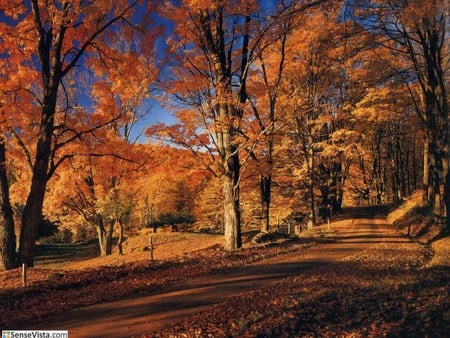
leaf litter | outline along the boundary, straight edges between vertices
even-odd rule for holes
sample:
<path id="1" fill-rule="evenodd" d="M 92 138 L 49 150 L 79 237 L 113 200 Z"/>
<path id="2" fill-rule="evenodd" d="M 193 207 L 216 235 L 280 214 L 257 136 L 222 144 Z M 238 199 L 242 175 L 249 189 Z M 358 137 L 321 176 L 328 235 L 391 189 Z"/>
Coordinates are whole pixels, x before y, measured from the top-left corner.
<path id="1" fill-rule="evenodd" d="M 450 331 L 450 270 L 448 264 L 433 265 L 429 263 L 433 255 L 429 246 L 414 242 L 405 241 L 400 243 L 384 242 L 373 245 L 359 254 L 348 256 L 336 263 L 318 266 L 304 272 L 300 275 L 283 279 L 229 299 L 191 316 L 159 332 L 147 333 L 145 337 L 379 337 L 446 337 Z M 28 321 L 42 319 L 67 310 L 96 303 L 109 301 L 131 295 L 155 291 L 167 284 L 214 272 L 225 271 L 231 267 L 242 266 L 267 258 L 294 251 L 304 250 L 315 243 L 300 240 L 274 245 L 250 247 L 229 254 L 216 246 L 170 259 L 150 263 L 144 261 L 116 266 L 105 266 L 76 271 L 49 271 L 45 269 L 32 269 L 31 273 L 38 279 L 27 288 L 11 287 L 0 289 L 0 327 L 12 327 Z M 4 281 L 11 274 L 19 274 L 18 269 L 0 275 Z"/>

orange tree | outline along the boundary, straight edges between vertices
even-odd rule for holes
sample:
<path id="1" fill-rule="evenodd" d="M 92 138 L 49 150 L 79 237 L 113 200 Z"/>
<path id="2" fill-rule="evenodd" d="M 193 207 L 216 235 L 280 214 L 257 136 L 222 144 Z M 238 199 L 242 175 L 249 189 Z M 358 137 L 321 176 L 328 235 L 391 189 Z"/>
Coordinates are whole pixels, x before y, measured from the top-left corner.
<path id="1" fill-rule="evenodd" d="M 2 112 L 10 113 L 10 122 L 2 140 L 10 140 L 12 134 L 34 133 L 34 137 L 21 140 L 21 144 L 29 146 L 25 156 L 30 161 L 31 177 L 22 217 L 18 260 L 32 267 L 34 259 L 34 247 L 38 229 L 42 216 L 42 212 L 47 183 L 61 163 L 75 154 L 69 155 L 62 153 L 66 146 L 88 132 L 117 119 L 118 117 L 98 114 L 90 122 L 99 124 L 80 130 L 72 128 L 82 120 L 77 120 L 78 107 L 71 105 L 70 90 L 80 90 L 82 86 L 79 82 L 72 82 L 78 75 L 77 70 L 86 70 L 94 64 L 98 67 L 107 65 L 108 61 L 120 70 L 122 62 L 122 53 L 117 53 L 116 37 L 121 35 L 122 29 L 133 30 L 131 20 L 139 1 L 124 1 L 116 0 L 96 2 L 84 1 L 60 1 L 49 3 L 43 3 L 37 0 L 29 1 L 7 1 L 2 8 L 4 20 L 0 24 L 2 35 L 0 42 L 3 51 L 2 62 L 15 66 L 2 70 L 2 96 L 8 97 L 2 101 Z M 26 123 L 28 116 L 32 116 L 30 123 Z M 86 71 L 87 76 L 94 74 Z M 6 108 L 3 102 L 10 104 Z"/>
<path id="2" fill-rule="evenodd" d="M 268 12 L 263 13 L 257 1 L 244 0 L 236 1 L 221 1 L 217 0 L 203 1 L 179 1 L 174 5 L 165 6 L 165 16 L 174 22 L 175 26 L 173 35 L 169 40 L 171 60 L 171 74 L 174 80 L 169 82 L 168 92 L 174 96 L 180 105 L 176 107 L 179 124 L 168 128 L 161 126 L 148 131 L 152 133 L 157 130 L 172 141 L 188 148 L 198 154 L 202 153 L 201 160 L 222 182 L 224 216 L 225 250 L 233 250 L 241 246 L 241 231 L 240 188 L 242 165 L 252 154 L 257 133 L 247 133 L 245 124 L 253 119 L 248 99 L 250 94 L 248 81 L 254 62 L 261 50 L 268 46 L 274 39 L 263 39 L 278 24 L 296 13 L 322 1 L 296 1 L 263 7 Z M 208 152 L 209 157 L 202 156 Z"/>
<path id="3" fill-rule="evenodd" d="M 384 0 L 375 1 L 357 1 L 356 11 L 358 23 L 373 34 L 374 45 L 384 48 L 390 55 L 389 59 L 384 57 L 385 65 L 395 71 L 397 76 L 401 78 L 407 86 L 417 82 L 419 88 L 420 96 L 418 100 L 411 86 L 409 91 L 415 103 L 415 108 L 422 123 L 426 136 L 426 148 L 428 152 L 428 158 L 425 162 L 430 168 L 424 168 L 425 177 L 429 173 L 424 182 L 424 190 L 430 191 L 423 194 L 438 214 L 447 215 L 446 228 L 450 230 L 450 217 L 448 217 L 450 206 L 450 173 L 449 169 L 450 153 L 448 102 L 448 81 L 446 75 L 448 71 L 449 58 L 448 27 L 448 2 L 444 0 L 420 1 L 416 0 L 406 1 Z M 406 61 L 406 67 L 398 67 L 397 59 L 402 59 Z M 442 199 L 440 186 L 445 187 Z"/>
<path id="4" fill-rule="evenodd" d="M 213 1 L 186 1 L 166 7 L 165 15 L 175 23 L 174 33 L 168 42 L 172 59 L 171 70 L 173 77 L 171 94 L 175 95 L 184 108 L 178 111 L 177 116 L 180 124 L 166 128 L 164 132 L 171 140 L 192 150 L 197 154 L 209 151 L 210 157 L 198 156 L 213 173 L 222 180 L 224 215 L 225 250 L 233 250 L 241 246 L 240 201 L 240 157 L 245 140 L 242 138 L 241 123 L 245 111 L 246 95 L 246 84 L 251 46 L 250 42 L 251 14 L 257 7 L 253 1 Z"/>
<path id="5" fill-rule="evenodd" d="M 331 168 L 339 168 L 333 164 L 343 159 L 343 154 L 348 144 L 348 137 L 339 124 L 343 124 L 344 119 L 341 108 L 345 102 L 339 97 L 338 92 L 346 78 L 340 73 L 343 54 L 338 38 L 342 36 L 336 14 L 340 11 L 338 6 L 329 12 L 319 8 L 296 20 L 301 20 L 287 40 L 287 49 L 289 57 L 285 70 L 286 74 L 283 85 L 283 89 L 280 101 L 281 118 L 285 125 L 283 131 L 287 135 L 285 147 L 293 166 L 301 188 L 305 193 L 303 200 L 307 201 L 308 228 L 315 226 L 318 209 L 317 200 L 318 190 L 322 190 L 322 198 L 327 198 L 329 186 L 328 177 L 322 179 L 320 175 Z M 336 181 L 338 173 L 333 174 Z"/>

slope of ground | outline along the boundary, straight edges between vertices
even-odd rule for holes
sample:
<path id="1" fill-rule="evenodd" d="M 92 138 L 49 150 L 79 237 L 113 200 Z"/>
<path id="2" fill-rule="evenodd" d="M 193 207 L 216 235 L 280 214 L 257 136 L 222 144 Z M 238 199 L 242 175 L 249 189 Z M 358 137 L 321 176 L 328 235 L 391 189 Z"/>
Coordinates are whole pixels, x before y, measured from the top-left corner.
<path id="1" fill-rule="evenodd" d="M 433 253 L 432 258 L 428 264 L 429 267 L 438 266 L 448 266 L 450 261 L 450 236 L 442 237 L 442 227 L 433 215 L 431 215 L 428 208 L 424 204 L 422 200 L 422 191 L 419 190 L 414 193 L 396 208 L 389 213 L 387 220 L 399 229 L 400 232 L 408 236 L 413 240 L 421 243 L 425 245 L 430 245 Z"/>
<path id="2" fill-rule="evenodd" d="M 123 254 L 119 256 L 117 247 L 113 247 L 112 255 L 102 257 L 98 257 L 98 245 L 96 241 L 84 244 L 48 244 L 42 246 L 44 252 L 53 247 L 66 247 L 63 251 L 77 251 L 65 259 L 61 260 L 61 253 L 52 257 L 42 255 L 37 259 L 36 266 L 45 268 L 71 270 L 80 270 L 95 266 L 105 266 L 120 265 L 150 260 L 150 238 L 153 248 L 153 258 L 156 260 L 163 260 L 177 256 L 181 256 L 216 245 L 221 245 L 223 241 L 223 236 L 212 234 L 178 232 L 154 233 L 148 229 L 143 229 L 137 235 L 126 238 L 123 244 Z"/>

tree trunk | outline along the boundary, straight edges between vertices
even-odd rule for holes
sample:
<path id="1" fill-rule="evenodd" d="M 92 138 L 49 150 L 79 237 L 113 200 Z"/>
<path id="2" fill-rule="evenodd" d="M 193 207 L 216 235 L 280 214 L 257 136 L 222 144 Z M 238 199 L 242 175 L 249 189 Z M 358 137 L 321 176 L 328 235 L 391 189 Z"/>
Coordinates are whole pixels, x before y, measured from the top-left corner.
<path id="1" fill-rule="evenodd" d="M 0 223 L 0 271 L 12 269 L 16 266 L 16 239 L 14 229 L 14 224 L 12 208 L 11 209 L 9 194 L 9 188 L 6 169 L 6 153 L 4 139 L 0 137 L 0 206 L 1 210 Z"/>
<path id="2" fill-rule="evenodd" d="M 51 143 L 54 121 L 53 112 L 55 111 L 56 99 L 56 94 L 53 102 L 47 102 L 47 106 L 44 106 L 41 124 L 41 131 L 38 139 L 36 157 L 33 169 L 30 191 L 23 211 L 21 232 L 20 236 L 19 257 L 20 263 L 24 263 L 30 267 L 34 266 L 34 260 L 35 242 L 37 238 L 39 224 L 41 223 L 42 217 L 42 212 L 43 204 L 48 177 L 48 173 L 49 159 L 51 151 Z"/>
<path id="3" fill-rule="evenodd" d="M 119 254 L 120 255 L 124 254 L 123 253 L 123 249 L 122 245 L 124 241 L 124 228 L 122 223 L 119 218 L 116 222 L 118 224 L 119 228 L 119 238 L 117 243 Z"/>
<path id="4" fill-rule="evenodd" d="M 240 168 L 239 157 L 236 151 L 233 151 L 227 162 L 227 170 L 223 177 L 223 191 L 224 201 L 223 205 L 224 209 L 224 226 L 225 250 L 232 251 L 241 247 L 242 245 L 240 218 L 240 195 L 239 182 Z"/>
<path id="5" fill-rule="evenodd" d="M 107 254 L 107 234 L 104 228 L 100 227 L 97 227 L 98 243 L 99 241 L 100 256 L 106 256 Z"/>
<path id="6" fill-rule="evenodd" d="M 307 150 L 308 157 L 307 161 L 308 171 L 308 196 L 309 194 L 308 217 L 307 228 L 310 230 L 316 226 L 316 211 L 314 187 L 314 169 L 315 163 L 314 158 L 315 154 L 312 146 Z M 312 142 L 309 143 L 312 144 Z"/>
<path id="7" fill-rule="evenodd" d="M 217 1 L 211 12 L 207 10 L 201 11 L 199 26 L 202 35 L 201 44 L 202 50 L 207 53 L 208 60 L 211 60 L 211 70 L 215 93 L 215 131 L 217 139 L 217 148 L 220 158 L 220 169 L 222 177 L 223 193 L 225 250 L 233 250 L 242 247 L 240 217 L 240 174 L 239 147 L 241 143 L 240 139 L 240 124 L 243 112 L 236 103 L 243 104 L 247 99 L 245 87 L 247 70 L 249 34 L 243 34 L 241 67 L 242 71 L 240 82 L 240 88 L 237 94 L 237 101 L 232 85 L 234 76 L 231 63 L 232 59 L 227 48 L 226 34 L 224 27 L 224 5 L 223 1 Z M 250 21 L 250 15 L 245 18 L 246 27 Z"/>
<path id="8" fill-rule="evenodd" d="M 24 263 L 31 267 L 34 265 L 34 258 L 35 242 L 37 237 L 39 225 L 42 219 L 42 210 L 46 187 L 48 180 L 48 172 L 54 127 L 54 116 L 56 109 L 59 85 L 62 76 L 61 71 L 62 64 L 58 54 L 64 38 L 64 29 L 59 31 L 57 40 L 53 46 L 50 42 L 53 37 L 51 33 L 45 31 L 39 24 L 39 20 L 35 20 L 36 27 L 38 34 L 38 51 L 41 69 L 43 92 L 40 126 L 37 142 L 35 160 L 33 168 L 30 191 L 25 206 L 22 217 L 22 224 L 20 237 L 19 254 L 20 263 Z M 37 3 L 32 2 L 32 8 L 36 19 L 39 11 Z"/>
<path id="9" fill-rule="evenodd" d="M 260 177 L 260 185 L 261 207 L 261 233 L 269 232 L 270 228 L 270 212 L 271 190 L 271 184 L 272 178 L 271 174 L 267 175 L 268 176 L 262 175 Z"/>
<path id="10" fill-rule="evenodd" d="M 446 234 L 450 234 L 450 137 L 448 129 L 443 138 L 444 140 L 444 145 L 442 145 L 443 152 L 442 161 L 443 186 L 443 208 L 444 206 L 443 215 L 445 218 L 445 227 L 444 231 Z"/>
<path id="11" fill-rule="evenodd" d="M 443 160 L 436 142 L 433 141 L 430 145 L 429 153 L 430 169 L 430 185 L 429 189 L 430 193 L 430 204 L 432 207 L 435 214 L 440 215 L 442 214 L 442 202 L 441 189 L 440 189 L 442 181 L 441 176 L 443 173 L 442 160 Z"/>
<path id="12" fill-rule="evenodd" d="M 422 199 L 424 203 L 430 204 L 431 202 L 430 189 L 430 173 L 429 152 L 429 141 L 428 137 L 425 137 L 424 143 L 423 154 L 423 171 L 422 190 Z"/>
<path id="13" fill-rule="evenodd" d="M 112 221 L 106 228 L 104 225 L 103 221 L 99 221 L 101 222 L 96 226 L 97 230 L 99 245 L 100 251 L 100 255 L 102 256 L 106 256 L 111 254 L 112 252 L 112 236 L 114 224 Z"/>
<path id="14" fill-rule="evenodd" d="M 447 171 L 445 179 L 444 188 L 444 199 L 445 205 L 446 211 L 445 209 L 446 215 L 445 213 L 446 218 L 445 231 L 448 234 L 450 234 L 450 171 L 447 167 Z M 447 159 L 447 166 L 449 165 Z"/>

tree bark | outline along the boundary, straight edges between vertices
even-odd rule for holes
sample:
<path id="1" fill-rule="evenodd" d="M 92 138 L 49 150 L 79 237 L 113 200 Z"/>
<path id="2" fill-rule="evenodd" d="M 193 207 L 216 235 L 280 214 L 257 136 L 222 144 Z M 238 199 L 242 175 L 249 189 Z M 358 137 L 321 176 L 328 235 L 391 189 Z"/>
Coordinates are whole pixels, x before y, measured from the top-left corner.
<path id="1" fill-rule="evenodd" d="M 9 186 L 7 178 L 6 164 L 6 152 L 4 139 L 0 137 L 0 206 L 1 210 L 0 223 L 0 271 L 12 269 L 16 266 L 16 238 L 14 228 L 13 214 L 10 202 L 9 193 Z"/>
<path id="2" fill-rule="evenodd" d="M 442 181 L 440 176 L 443 174 L 442 157 L 438 149 L 439 149 L 435 141 L 432 141 L 430 144 L 429 158 L 430 168 L 430 184 L 429 188 L 430 194 L 430 204 L 435 214 L 440 215 L 442 214 L 442 202 L 441 189 L 440 189 Z"/>
<path id="3" fill-rule="evenodd" d="M 423 165 L 422 194 L 422 201 L 428 204 L 431 202 L 430 187 L 430 174 L 429 153 L 429 142 L 428 137 L 425 137 L 424 143 L 423 154 Z"/>
<path id="4" fill-rule="evenodd" d="M 19 257 L 20 263 L 24 263 L 30 267 L 34 266 L 34 257 L 35 241 L 37 237 L 39 225 L 42 219 L 42 212 L 43 204 L 48 177 L 48 170 L 51 151 L 51 143 L 54 125 L 54 114 L 56 107 L 56 102 L 59 80 L 56 80 L 50 87 L 44 100 L 44 105 L 42 110 L 41 129 L 38 140 L 35 161 L 33 168 L 30 191 L 23 211 L 21 232 L 20 236 Z"/>
<path id="5" fill-rule="evenodd" d="M 239 135 L 242 112 L 236 104 L 232 87 L 231 60 L 227 55 L 224 24 L 224 7 L 222 2 L 218 2 L 217 6 L 213 11 L 213 16 L 207 11 L 202 12 L 200 20 L 202 30 L 205 35 L 203 49 L 208 53 L 208 57 L 212 62 L 215 81 L 215 92 L 217 103 L 215 107 L 216 112 L 215 123 L 217 142 L 217 148 L 220 158 L 220 169 L 222 176 L 223 194 L 225 250 L 232 251 L 242 246 L 241 231 L 240 196 L 240 161 L 239 154 L 240 146 Z M 245 83 L 247 75 L 241 74 L 240 87 L 236 101 L 242 103 L 246 101 Z M 244 35 L 241 65 L 246 70 L 247 58 L 248 36 Z"/>
<path id="6" fill-rule="evenodd" d="M 48 180 L 48 172 L 51 149 L 51 144 L 54 127 L 54 116 L 56 109 L 59 85 L 61 80 L 62 72 L 61 51 L 65 34 L 65 27 L 61 26 L 55 31 L 50 30 L 46 31 L 41 20 L 38 1 L 31 2 L 35 26 L 38 37 L 38 52 L 41 69 L 40 70 L 42 80 L 43 96 L 41 110 L 40 130 L 37 142 L 36 152 L 31 181 L 30 191 L 25 206 L 22 217 L 22 224 L 20 237 L 19 256 L 20 263 L 24 263 L 31 267 L 34 265 L 34 257 L 35 241 L 37 237 L 39 225 L 42 219 L 42 210 L 46 187 Z"/>
<path id="7" fill-rule="evenodd" d="M 98 237 L 100 253 L 101 256 L 106 256 L 111 254 L 112 252 L 112 236 L 114 224 L 114 222 L 112 222 L 105 227 L 103 220 L 98 221 L 100 222 L 96 226 Z"/>
<path id="8" fill-rule="evenodd" d="M 118 224 L 119 228 L 119 238 L 117 244 L 118 249 L 119 253 L 119 255 L 122 255 L 123 253 L 123 245 L 122 247 L 124 240 L 124 227 L 121 220 L 119 219 L 115 222 Z"/>
<path id="9" fill-rule="evenodd" d="M 314 157 L 315 155 L 312 143 L 313 145 L 312 138 L 310 140 L 310 147 L 307 151 L 308 156 L 307 160 L 308 172 L 308 195 L 309 199 L 308 210 L 308 219 L 307 226 L 308 230 L 313 229 L 316 225 L 316 206 L 314 189 L 314 185 L 315 177 L 314 178 L 315 161 Z"/>
<path id="10" fill-rule="evenodd" d="M 232 251 L 241 247 L 242 246 L 240 218 L 240 192 L 238 180 L 239 180 L 239 171 L 237 167 L 239 166 L 239 159 L 236 155 L 229 159 L 230 165 L 235 168 L 223 176 L 223 191 L 224 201 L 223 205 L 224 209 L 224 231 L 225 243 L 224 248 L 228 251 Z"/>
<path id="11" fill-rule="evenodd" d="M 447 170 L 447 173 L 445 178 L 444 191 L 444 198 L 446 215 L 445 232 L 450 235 L 450 170 Z M 447 165 L 449 165 L 448 160 L 447 161 Z"/>
<path id="12" fill-rule="evenodd" d="M 270 209 L 271 193 L 271 189 L 272 175 L 271 174 L 267 175 L 260 175 L 260 186 L 261 208 L 261 233 L 269 232 L 270 228 Z"/>

